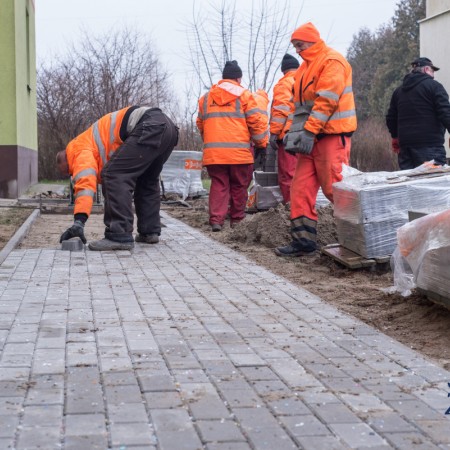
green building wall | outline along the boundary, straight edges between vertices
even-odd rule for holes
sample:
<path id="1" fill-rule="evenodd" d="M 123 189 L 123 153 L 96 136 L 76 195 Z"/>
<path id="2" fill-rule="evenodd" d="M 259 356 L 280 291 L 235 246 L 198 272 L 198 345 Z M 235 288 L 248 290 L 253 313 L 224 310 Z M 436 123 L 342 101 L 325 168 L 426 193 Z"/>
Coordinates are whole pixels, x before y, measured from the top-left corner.
<path id="1" fill-rule="evenodd" d="M 0 59 L 2 67 L 0 74 L 0 198 L 17 198 L 32 184 L 37 182 L 38 159 L 36 90 L 35 9 L 34 0 L 1 0 L 0 15 Z"/>

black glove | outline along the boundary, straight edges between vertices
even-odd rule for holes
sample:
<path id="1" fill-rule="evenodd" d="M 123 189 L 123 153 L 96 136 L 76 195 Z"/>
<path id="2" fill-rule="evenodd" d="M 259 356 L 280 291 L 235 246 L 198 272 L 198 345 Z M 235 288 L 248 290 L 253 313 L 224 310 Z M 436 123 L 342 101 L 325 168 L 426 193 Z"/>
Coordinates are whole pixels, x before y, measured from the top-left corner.
<path id="1" fill-rule="evenodd" d="M 66 230 L 61 236 L 60 239 L 60 243 L 61 243 L 66 240 L 68 240 L 75 237 L 79 237 L 83 243 L 84 245 L 87 242 L 84 233 L 84 224 L 83 222 L 79 220 L 75 220 L 73 225 Z"/>
<path id="2" fill-rule="evenodd" d="M 264 167 L 266 155 L 266 148 L 264 147 L 256 147 L 254 150 L 254 166 L 263 169 Z"/>
<path id="3" fill-rule="evenodd" d="M 269 143 L 273 150 L 278 151 L 278 135 L 274 134 L 270 134 Z"/>

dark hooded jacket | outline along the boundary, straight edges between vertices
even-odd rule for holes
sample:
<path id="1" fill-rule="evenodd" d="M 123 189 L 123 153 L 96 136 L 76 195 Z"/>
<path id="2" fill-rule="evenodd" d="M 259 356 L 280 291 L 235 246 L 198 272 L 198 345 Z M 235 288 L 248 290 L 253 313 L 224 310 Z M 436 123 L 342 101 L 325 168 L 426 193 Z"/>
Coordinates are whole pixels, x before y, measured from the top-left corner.
<path id="1" fill-rule="evenodd" d="M 386 117 L 386 123 L 392 138 L 398 138 L 401 147 L 423 148 L 428 147 L 438 147 L 444 144 L 445 129 L 450 130 L 450 108 L 449 97 L 444 87 L 438 82 L 428 75 L 420 72 L 411 72 L 404 77 L 403 84 L 394 91 Z"/>

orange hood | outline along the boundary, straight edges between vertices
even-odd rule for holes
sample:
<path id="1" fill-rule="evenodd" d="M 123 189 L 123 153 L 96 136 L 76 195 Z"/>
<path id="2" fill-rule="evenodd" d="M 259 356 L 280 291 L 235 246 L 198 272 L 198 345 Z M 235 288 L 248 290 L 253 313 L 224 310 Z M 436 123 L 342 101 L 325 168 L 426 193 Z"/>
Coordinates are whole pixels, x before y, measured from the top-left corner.
<path id="1" fill-rule="evenodd" d="M 221 80 L 211 88 L 210 92 L 210 96 L 214 102 L 218 105 L 223 106 L 241 96 L 245 90 L 241 85 L 236 82 L 226 79 L 228 80 Z"/>

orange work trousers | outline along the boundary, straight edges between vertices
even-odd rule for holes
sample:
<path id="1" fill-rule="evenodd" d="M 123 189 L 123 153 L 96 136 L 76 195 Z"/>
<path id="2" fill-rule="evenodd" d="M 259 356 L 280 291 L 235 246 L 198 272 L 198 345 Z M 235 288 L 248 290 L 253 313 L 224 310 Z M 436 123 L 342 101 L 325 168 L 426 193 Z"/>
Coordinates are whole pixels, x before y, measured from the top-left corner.
<path id="1" fill-rule="evenodd" d="M 297 155 L 293 155 L 286 152 L 283 144 L 279 142 L 278 147 L 278 182 L 283 199 L 284 204 L 290 202 L 290 190 L 291 184 L 296 167 L 297 163 Z"/>
<path id="2" fill-rule="evenodd" d="M 333 203 L 333 199 L 332 184 L 342 180 L 342 163 L 348 164 L 350 155 L 351 141 L 350 137 L 346 137 L 341 135 L 328 135 L 315 142 L 313 149 L 310 155 L 299 154 L 295 173 L 291 185 L 291 220 L 303 216 L 316 221 L 318 217 L 315 207 L 317 194 L 320 187 L 327 198 Z"/>

